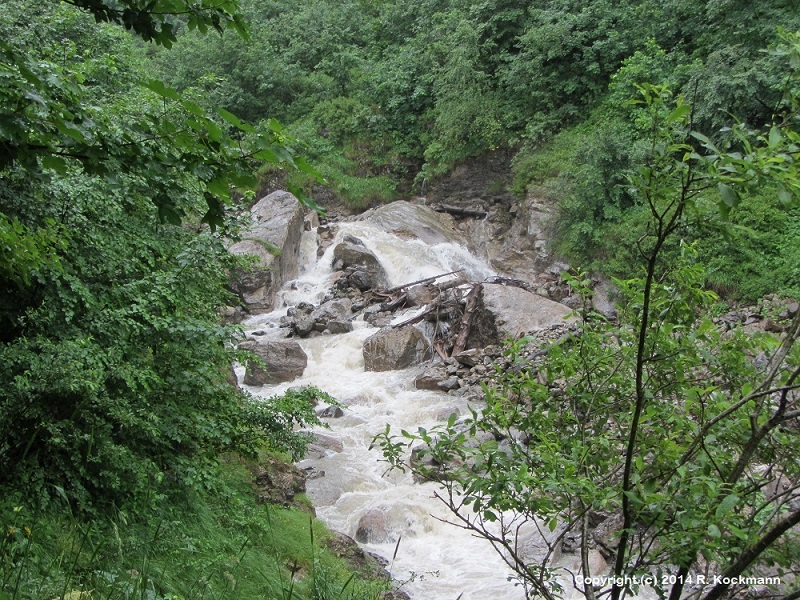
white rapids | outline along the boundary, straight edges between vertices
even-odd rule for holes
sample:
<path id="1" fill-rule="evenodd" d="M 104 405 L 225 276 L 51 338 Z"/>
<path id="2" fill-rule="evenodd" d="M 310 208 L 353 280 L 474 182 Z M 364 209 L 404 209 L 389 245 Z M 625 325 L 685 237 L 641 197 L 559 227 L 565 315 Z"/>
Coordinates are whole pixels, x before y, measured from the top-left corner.
<path id="1" fill-rule="evenodd" d="M 443 521 L 453 517 L 435 497 L 436 483 L 415 483 L 408 473 L 388 472 L 379 449 L 370 448 L 374 436 L 384 431 L 387 422 L 398 435 L 401 429 L 416 431 L 419 426 L 429 428 L 445 420 L 451 413 L 467 414 L 467 402 L 460 397 L 438 392 L 415 390 L 413 380 L 422 367 L 386 372 L 365 372 L 361 345 L 377 329 L 359 320 L 352 332 L 297 340 L 308 356 L 308 365 L 302 377 L 280 385 L 248 388 L 255 396 L 271 396 L 299 386 L 313 385 L 335 397 L 344 406 L 345 416 L 327 421 L 330 428 L 319 432 L 342 443 L 342 451 L 322 450 L 298 464 L 324 475 L 307 481 L 307 492 L 319 516 L 330 528 L 355 538 L 359 518 L 372 509 L 388 516 L 389 535 L 385 543 L 361 544 L 364 549 L 386 558 L 394 580 L 415 600 L 484 600 L 488 598 L 524 600 L 524 591 L 509 579 L 510 570 L 487 542 Z M 254 317 L 244 323 L 245 332 L 262 331 L 277 340 L 286 334 L 277 324 L 288 308 L 302 301 L 318 304 L 331 286 L 333 247 L 347 234 L 357 237 L 379 257 L 393 286 L 460 269 L 473 281 L 495 274 L 489 266 L 455 243 L 428 245 L 416 239 L 403 239 L 382 231 L 367 221 L 340 224 L 335 241 L 320 259 L 316 259 L 316 233 L 307 231 L 301 244 L 300 277 L 286 285 L 279 294 L 279 308 L 271 313 Z M 577 590 L 565 598 L 584 598 Z"/>

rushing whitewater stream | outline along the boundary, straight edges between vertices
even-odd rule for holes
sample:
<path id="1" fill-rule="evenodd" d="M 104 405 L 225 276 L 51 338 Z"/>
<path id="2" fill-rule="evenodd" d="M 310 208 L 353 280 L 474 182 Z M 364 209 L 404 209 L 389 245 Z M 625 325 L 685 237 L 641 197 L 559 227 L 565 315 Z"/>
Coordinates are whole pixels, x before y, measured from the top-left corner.
<path id="1" fill-rule="evenodd" d="M 247 388 L 257 396 L 271 396 L 299 386 L 312 385 L 334 396 L 344 407 L 343 417 L 326 419 L 329 428 L 318 431 L 322 440 L 298 466 L 311 472 L 306 490 L 319 516 L 330 528 L 355 538 L 359 520 L 366 515 L 377 515 L 386 534 L 361 546 L 387 559 L 393 579 L 415 600 L 484 600 L 488 598 L 523 599 L 525 595 L 508 577 L 510 570 L 486 541 L 477 539 L 464 530 L 444 522 L 449 516 L 445 506 L 435 498 L 436 483 L 415 483 L 409 474 L 396 471 L 388 472 L 379 449 L 370 449 L 373 438 L 391 424 L 393 432 L 435 426 L 453 413 L 467 414 L 467 400 L 456 395 L 414 389 L 414 378 L 424 367 L 384 372 L 365 372 L 361 345 L 378 329 L 358 319 L 352 332 L 297 340 L 309 358 L 303 377 L 279 385 Z M 248 335 L 256 332 L 271 339 L 283 339 L 288 331 L 278 325 L 288 308 L 302 302 L 319 304 L 332 285 L 333 247 L 346 235 L 355 236 L 379 258 L 393 286 L 461 269 L 470 280 L 480 280 L 494 274 L 490 267 L 453 242 L 429 245 L 417 239 L 405 239 L 385 232 L 372 223 L 361 221 L 340 224 L 333 244 L 318 259 L 316 232 L 306 232 L 301 243 L 300 276 L 282 288 L 275 312 L 250 318 L 243 324 Z M 405 319 L 413 312 L 399 314 L 396 319 Z M 583 598 L 580 592 L 565 597 Z"/>

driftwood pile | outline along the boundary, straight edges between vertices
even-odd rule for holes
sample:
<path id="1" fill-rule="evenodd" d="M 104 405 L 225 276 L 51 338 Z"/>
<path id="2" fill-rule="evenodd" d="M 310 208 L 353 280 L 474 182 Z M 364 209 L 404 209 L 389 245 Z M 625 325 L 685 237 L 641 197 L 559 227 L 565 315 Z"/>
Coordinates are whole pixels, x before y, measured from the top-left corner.
<path id="1" fill-rule="evenodd" d="M 432 344 L 435 351 L 443 360 L 463 352 L 466 348 L 481 299 L 484 283 L 498 284 L 517 287 L 536 293 L 532 286 L 524 281 L 511 278 L 497 276 L 488 278 L 482 282 L 469 282 L 459 275 L 462 271 L 458 270 L 410 282 L 390 288 L 369 290 L 362 298 L 365 304 L 379 303 L 378 308 L 380 312 L 394 312 L 403 308 L 422 305 L 423 307 L 416 315 L 393 325 L 393 329 L 409 326 L 425 321 L 434 323 Z"/>

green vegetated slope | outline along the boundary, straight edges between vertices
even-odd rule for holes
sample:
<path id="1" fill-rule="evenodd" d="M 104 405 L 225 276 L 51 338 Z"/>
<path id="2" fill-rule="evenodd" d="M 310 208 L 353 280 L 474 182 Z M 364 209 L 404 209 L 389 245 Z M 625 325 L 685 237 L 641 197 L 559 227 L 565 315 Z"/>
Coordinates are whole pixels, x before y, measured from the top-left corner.
<path id="1" fill-rule="evenodd" d="M 314 173 L 295 154 L 286 135 L 274 121 L 255 128 L 223 110 L 205 106 L 153 79 L 152 44 L 170 45 L 178 28 L 240 28 L 236 3 L 164 1 L 151 3 L 51 2 L 12 0 L 0 6 L 0 599 L 96 598 L 375 598 L 385 585 L 365 583 L 319 544 L 329 535 L 304 511 L 259 505 L 251 485 L 257 458 L 270 451 L 290 460 L 301 455 L 307 439 L 292 429 L 318 423 L 310 401 L 315 391 L 301 390 L 261 403 L 231 383 L 237 329 L 221 325 L 218 308 L 230 302 L 229 273 L 238 265 L 225 248 L 238 229 L 232 205 L 256 183 L 255 170 L 267 162 Z"/>
<path id="2" fill-rule="evenodd" d="M 619 275 L 630 274 L 638 228 L 648 219 L 641 191 L 632 191 L 630 175 L 653 158 L 652 109 L 628 103 L 642 84 L 665 85 L 692 104 L 691 129 L 706 133 L 690 149 L 705 155 L 721 147 L 734 174 L 742 172 L 734 153 L 747 158 L 746 131 L 728 129 L 737 118 L 758 129 L 779 122 L 769 157 L 792 157 L 781 118 L 794 115 L 785 98 L 797 97 L 797 80 L 788 78 L 791 53 L 762 51 L 777 45 L 779 28 L 800 28 L 795 2 L 533 2 L 383 1 L 292 2 L 259 0 L 50 1 L 6 0 L 0 9 L 0 500 L 0 598 L 77 598 L 374 597 L 380 591 L 354 581 L 313 543 L 306 515 L 254 506 L 243 459 L 263 450 L 297 456 L 304 440 L 287 432 L 315 421 L 305 391 L 259 404 L 229 382 L 236 330 L 220 325 L 217 308 L 229 302 L 228 273 L 238 265 L 224 247 L 237 230 L 234 206 L 266 178 L 279 177 L 292 186 L 313 184 L 319 176 L 297 153 L 309 156 L 343 199 L 355 207 L 386 200 L 494 147 L 514 148 L 517 191 L 545 194 L 560 206 L 556 244 L 569 259 Z M 729 220 L 687 219 L 658 253 L 662 261 L 683 253 L 676 240 L 694 240 L 710 281 L 720 289 L 750 299 L 768 291 L 798 294 L 798 209 L 781 207 L 788 194 L 777 176 L 760 187 L 713 186 L 692 209 L 721 208 Z"/>
<path id="3" fill-rule="evenodd" d="M 797 30 L 800 18 L 794 2 L 783 0 L 753 3 L 738 0 L 613 2 L 609 1 L 440 0 L 371 2 L 355 0 L 294 3 L 280 0 L 245 0 L 241 6 L 252 26 L 249 44 L 230 33 L 214 38 L 192 34 L 181 38 L 173 51 L 156 58 L 165 78 L 179 89 L 189 89 L 251 120 L 275 115 L 307 143 L 307 149 L 341 198 L 355 207 L 393 198 L 396 191 L 421 190 L 422 181 L 444 172 L 460 161 L 502 146 L 515 149 L 516 191 L 545 195 L 561 207 L 555 244 L 572 262 L 624 276 L 641 208 L 632 201 L 626 178 L 642 163 L 641 132 L 635 113 L 626 103 L 643 83 L 667 85 L 693 105 L 693 127 L 721 143 L 730 140 L 724 129 L 739 121 L 756 128 L 765 126 L 780 109 L 786 58 L 765 52 L 777 43 L 778 29 Z M 709 265 L 709 280 L 717 289 L 751 301 L 770 290 L 798 294 L 797 245 L 790 243 L 800 226 L 797 212 L 779 218 L 772 189 L 748 196 L 741 209 L 731 216 L 729 231 L 691 230 L 685 235 L 699 241 L 701 256 Z M 784 224 L 776 236 L 775 219 Z"/>

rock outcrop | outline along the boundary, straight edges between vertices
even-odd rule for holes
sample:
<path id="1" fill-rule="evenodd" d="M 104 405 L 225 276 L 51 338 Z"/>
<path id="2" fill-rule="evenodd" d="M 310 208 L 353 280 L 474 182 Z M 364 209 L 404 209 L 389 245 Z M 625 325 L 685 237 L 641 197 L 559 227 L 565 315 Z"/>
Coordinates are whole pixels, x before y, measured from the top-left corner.
<path id="1" fill-rule="evenodd" d="M 304 210 L 295 196 L 286 191 L 276 191 L 257 202 L 251 210 L 252 223 L 242 235 L 242 240 L 232 245 L 229 250 L 234 254 L 254 256 L 257 262 L 251 270 L 237 272 L 233 286 L 251 314 L 267 312 L 273 308 L 276 292 L 284 283 L 298 274 L 298 259 L 300 240 L 304 227 Z"/>
<path id="2" fill-rule="evenodd" d="M 326 331 L 332 334 L 344 333 L 352 331 L 352 301 L 346 297 L 327 301 L 316 307 L 309 303 L 303 302 L 289 309 L 285 322 L 291 328 L 293 335 L 303 338 L 308 337 L 313 334 L 317 335 Z"/>
<path id="3" fill-rule="evenodd" d="M 346 238 L 334 248 L 334 263 L 336 268 L 349 271 L 348 280 L 351 286 L 363 291 L 388 285 L 388 278 L 385 270 L 374 253 L 367 249 L 359 239 L 347 235 Z"/>
<path id="4" fill-rule="evenodd" d="M 364 343 L 363 352 L 366 371 L 384 371 L 402 369 L 429 359 L 432 355 L 429 345 L 422 332 L 411 326 L 396 328 L 387 327 L 380 330 L 368 338 Z"/>
<path id="5" fill-rule="evenodd" d="M 484 284 L 481 296 L 468 340 L 468 348 L 480 348 L 494 344 L 500 344 L 509 338 L 515 338 L 530 332 L 548 328 L 553 325 L 563 324 L 571 311 L 568 307 L 518 287 L 490 284 Z"/>
<path id="6" fill-rule="evenodd" d="M 259 386 L 291 381 L 302 375 L 307 365 L 307 356 L 298 343 L 291 341 L 260 341 L 246 341 L 239 344 L 239 348 L 249 350 L 255 354 L 265 362 L 265 369 L 251 361 L 247 366 L 243 382 L 247 385 Z"/>
<path id="7" fill-rule="evenodd" d="M 306 492 L 306 474 L 294 465 L 280 460 L 272 456 L 267 456 L 263 464 L 257 469 L 255 482 L 258 500 L 266 503 L 298 507 L 304 510 L 310 510 L 308 504 L 296 502 L 295 497 L 299 494 Z"/>
<path id="8" fill-rule="evenodd" d="M 463 245 L 467 245 L 467 240 L 455 225 L 454 219 L 450 216 L 436 211 L 430 207 L 405 201 L 397 201 L 367 212 L 361 218 L 380 226 L 382 230 L 406 239 L 416 238 L 430 245 L 451 242 L 459 243 Z"/>

